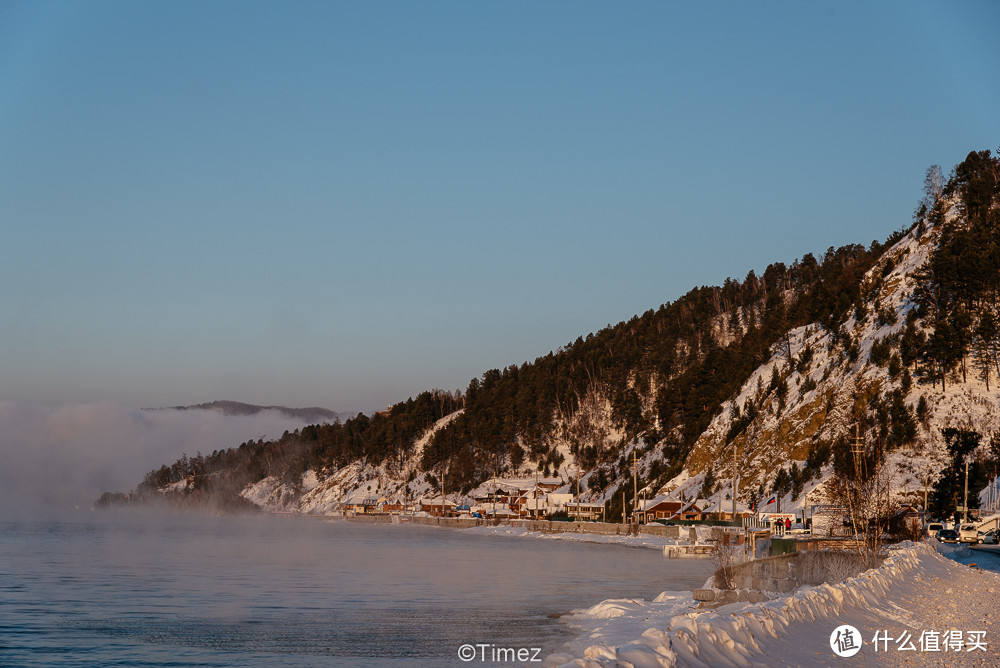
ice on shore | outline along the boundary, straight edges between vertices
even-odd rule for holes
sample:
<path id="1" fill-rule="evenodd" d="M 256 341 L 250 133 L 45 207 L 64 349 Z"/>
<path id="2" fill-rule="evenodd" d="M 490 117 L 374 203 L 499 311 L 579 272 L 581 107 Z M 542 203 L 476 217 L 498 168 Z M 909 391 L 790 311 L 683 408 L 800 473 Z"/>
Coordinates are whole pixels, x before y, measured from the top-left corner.
<path id="1" fill-rule="evenodd" d="M 688 539 L 677 539 L 643 533 L 627 535 L 604 534 L 587 532 L 572 532 L 564 531 L 549 533 L 537 531 L 532 531 L 527 528 L 507 525 L 489 526 L 466 528 L 462 531 L 487 535 L 505 535 L 523 537 L 531 537 L 549 540 L 563 540 L 593 543 L 612 544 L 661 550 L 666 547 L 697 544 L 705 545 L 711 537 L 711 527 L 695 526 L 697 541 L 693 542 Z"/>
<path id="2" fill-rule="evenodd" d="M 582 627 L 582 637 L 567 647 L 567 652 L 548 657 L 544 665 L 568 668 L 694 666 L 698 667 L 768 665 L 790 666 L 833 665 L 846 660 L 834 655 L 829 642 L 832 631 L 842 624 L 850 624 L 860 631 L 863 649 L 852 661 L 857 665 L 935 665 L 946 659 L 950 665 L 990 665 L 1000 641 L 994 632 L 1000 630 L 994 607 L 1000 593 L 1000 577 L 997 573 L 973 569 L 963 563 L 977 557 L 980 562 L 1000 562 L 995 555 L 957 552 L 958 561 L 947 559 L 925 544 L 906 543 L 894 548 L 881 566 L 839 583 L 802 587 L 793 593 L 761 604 L 738 603 L 711 610 L 695 610 L 688 592 L 666 592 L 651 603 L 632 600 L 609 600 L 567 618 L 568 623 Z M 913 644 L 924 631 L 942 633 L 957 631 L 962 634 L 985 632 L 986 652 L 976 647 L 944 656 L 941 652 L 900 650 L 893 641 L 879 646 L 871 641 L 879 631 L 895 639 L 911 633 Z"/>

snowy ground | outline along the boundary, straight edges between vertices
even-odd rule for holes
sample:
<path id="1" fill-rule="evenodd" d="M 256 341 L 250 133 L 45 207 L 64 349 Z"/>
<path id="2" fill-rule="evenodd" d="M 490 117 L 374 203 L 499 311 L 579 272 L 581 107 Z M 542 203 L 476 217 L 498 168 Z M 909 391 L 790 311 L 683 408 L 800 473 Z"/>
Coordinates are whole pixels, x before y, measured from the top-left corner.
<path id="1" fill-rule="evenodd" d="M 761 604 L 734 604 L 709 611 L 693 609 L 689 592 L 666 592 L 652 602 L 624 600 L 607 601 L 569 617 L 567 622 L 584 630 L 580 639 L 568 646 L 568 653 L 549 656 L 544 665 L 573 667 L 620 666 L 846 666 L 994 666 L 1000 647 L 1000 551 L 940 546 L 943 556 L 926 544 L 907 544 L 893 550 L 883 566 L 841 583 L 801 588 L 794 593 Z M 851 658 L 836 656 L 831 646 L 831 636 L 841 624 L 848 624 L 860 631 L 861 649 Z M 983 571 L 969 567 L 975 562 Z"/>

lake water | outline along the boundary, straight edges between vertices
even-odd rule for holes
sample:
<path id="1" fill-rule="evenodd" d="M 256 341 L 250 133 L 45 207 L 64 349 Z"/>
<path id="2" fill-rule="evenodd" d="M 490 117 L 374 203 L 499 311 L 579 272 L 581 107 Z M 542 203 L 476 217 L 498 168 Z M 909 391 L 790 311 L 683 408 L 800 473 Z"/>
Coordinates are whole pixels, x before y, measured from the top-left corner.
<path id="1" fill-rule="evenodd" d="M 500 648 L 542 647 L 541 656 L 559 650 L 575 633 L 557 615 L 611 598 L 634 597 L 651 598 L 665 590 L 690 590 L 703 584 L 711 567 L 707 561 L 665 560 L 657 550 L 522 537 L 482 535 L 422 526 L 363 525 L 307 519 L 262 517 L 211 517 L 135 511 L 119 513 L 82 512 L 70 521 L 0 522 L 0 666 L 420 666 L 497 665 L 488 647 L 467 663 L 457 659 L 460 645 L 485 643 Z"/>

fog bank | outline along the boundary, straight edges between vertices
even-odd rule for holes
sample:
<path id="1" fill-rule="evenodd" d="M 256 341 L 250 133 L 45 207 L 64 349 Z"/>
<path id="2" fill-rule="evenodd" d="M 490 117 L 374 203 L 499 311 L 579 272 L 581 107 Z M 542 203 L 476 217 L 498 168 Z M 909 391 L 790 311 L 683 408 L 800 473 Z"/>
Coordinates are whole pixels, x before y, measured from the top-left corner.
<path id="1" fill-rule="evenodd" d="M 285 431 L 303 427 L 304 422 L 273 411 L 247 416 L 227 416 L 211 410 L 167 410 L 145 411 L 115 403 L 100 403 L 56 406 L 0 400 L 0 517 L 10 518 L 75 509 L 87 510 L 103 491 L 130 491 L 148 471 L 173 462 L 184 453 L 191 456 L 237 446 L 246 440 L 278 437 Z"/>

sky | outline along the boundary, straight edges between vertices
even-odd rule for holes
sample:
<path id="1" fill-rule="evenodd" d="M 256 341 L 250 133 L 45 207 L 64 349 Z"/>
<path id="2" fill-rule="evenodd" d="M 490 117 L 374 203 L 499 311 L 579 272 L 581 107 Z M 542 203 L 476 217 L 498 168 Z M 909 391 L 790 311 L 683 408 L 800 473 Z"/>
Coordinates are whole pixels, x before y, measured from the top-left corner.
<path id="1" fill-rule="evenodd" d="M 847 243 L 871 243 L 909 225 L 929 165 L 951 168 L 970 152 L 999 146 L 1000 5 L 990 2 L 778 3 L 714 2 L 215 2 L 0 1 L 0 350 L 0 401 L 47 405 L 115 403 L 135 407 L 186 405 L 216 400 L 371 411 L 432 388 L 458 389 L 490 368 L 522 363 L 703 286 Z"/>

